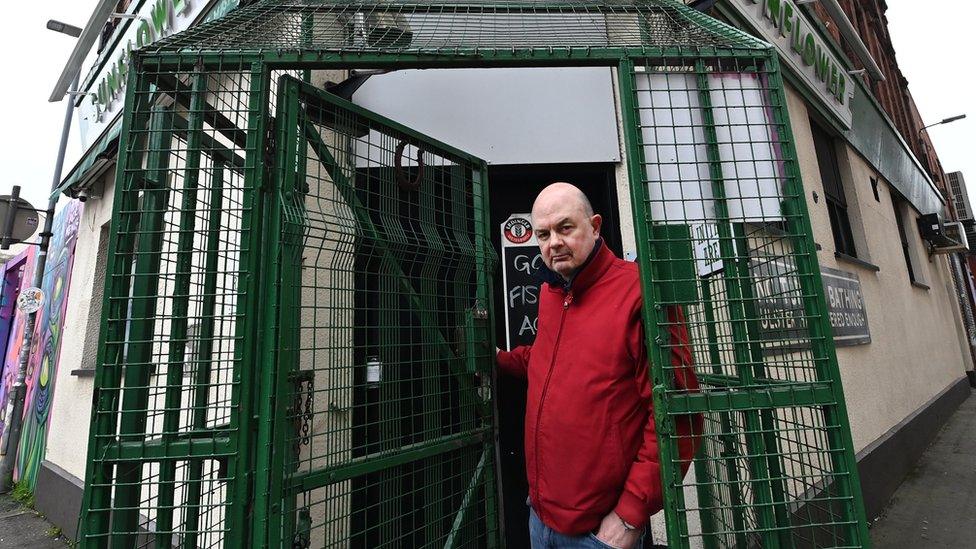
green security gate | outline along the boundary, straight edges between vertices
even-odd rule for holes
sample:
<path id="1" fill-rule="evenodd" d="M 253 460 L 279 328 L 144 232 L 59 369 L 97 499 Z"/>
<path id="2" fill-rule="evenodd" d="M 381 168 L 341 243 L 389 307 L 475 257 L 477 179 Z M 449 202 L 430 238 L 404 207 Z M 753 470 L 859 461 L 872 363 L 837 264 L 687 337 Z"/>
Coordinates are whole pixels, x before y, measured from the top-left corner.
<path id="1" fill-rule="evenodd" d="M 260 0 L 136 52 L 128 72 L 79 542 L 86 547 L 495 547 L 503 544 L 498 506 L 492 385 L 491 279 L 496 263 L 487 238 L 486 163 L 334 96 L 358 81 L 351 69 L 561 66 L 613 66 L 624 157 L 620 186 L 629 189 L 641 273 L 669 547 L 869 547 L 850 430 L 776 52 L 769 45 L 671 0 L 451 1 Z M 678 364 L 694 366 L 702 386 L 697 394 L 677 390 Z M 675 427 L 689 414 L 701 414 L 700 432 L 680 436 Z M 683 439 L 700 447 L 692 463 L 682 463 L 677 450 Z"/>
<path id="2" fill-rule="evenodd" d="M 492 406 L 474 374 L 490 377 L 494 347 L 487 321 L 492 261 L 486 233 L 486 163 L 286 75 L 278 85 L 275 219 L 280 283 L 277 308 L 275 405 L 269 411 L 271 444 L 285 451 L 271 455 L 269 464 L 258 461 L 259 474 L 268 470 L 272 514 L 268 517 L 266 546 L 335 544 L 341 539 L 352 546 L 455 547 L 497 544 Z"/>

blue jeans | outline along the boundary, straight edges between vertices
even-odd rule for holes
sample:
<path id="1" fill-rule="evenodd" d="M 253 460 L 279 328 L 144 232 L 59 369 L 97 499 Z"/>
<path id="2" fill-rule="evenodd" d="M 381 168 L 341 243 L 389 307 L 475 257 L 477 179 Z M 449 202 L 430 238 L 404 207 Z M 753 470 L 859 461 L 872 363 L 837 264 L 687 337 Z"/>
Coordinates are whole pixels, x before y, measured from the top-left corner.
<path id="1" fill-rule="evenodd" d="M 614 549 L 613 547 L 600 541 L 593 533 L 577 536 L 569 536 L 558 533 L 547 526 L 540 520 L 534 509 L 530 507 L 529 528 L 530 541 L 532 549 Z M 642 548 L 647 529 L 635 545 L 636 549 Z"/>

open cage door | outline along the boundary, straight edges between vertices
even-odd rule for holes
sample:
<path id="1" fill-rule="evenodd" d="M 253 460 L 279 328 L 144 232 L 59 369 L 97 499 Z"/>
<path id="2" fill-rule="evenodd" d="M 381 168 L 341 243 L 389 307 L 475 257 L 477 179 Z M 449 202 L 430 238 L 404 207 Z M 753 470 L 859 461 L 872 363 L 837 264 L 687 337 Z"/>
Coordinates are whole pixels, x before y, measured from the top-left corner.
<path id="1" fill-rule="evenodd" d="M 254 525 L 255 545 L 372 547 L 397 546 L 492 547 L 498 542 L 493 410 L 488 383 L 493 365 L 494 340 L 489 321 L 491 270 L 494 260 L 487 236 L 487 187 L 485 162 L 289 76 L 278 81 L 272 223 L 269 233 L 276 267 L 267 288 L 273 295 L 268 340 L 276 366 L 266 379 L 273 386 L 270 420 L 258 428 L 270 447 L 258 449 L 256 503 L 269 509 L 267 523 Z"/>
<path id="2" fill-rule="evenodd" d="M 644 297 L 644 319 L 652 365 L 655 419 L 659 439 L 668 547 L 869 547 L 854 451 L 812 231 L 794 151 L 775 52 L 762 55 L 707 59 L 671 66 L 620 64 L 621 91 Z M 700 386 L 690 392 L 682 381 L 687 369 L 693 366 Z M 702 424 L 681 432 L 681 421 L 700 416 Z M 693 461 L 681 448 L 698 446 Z"/>

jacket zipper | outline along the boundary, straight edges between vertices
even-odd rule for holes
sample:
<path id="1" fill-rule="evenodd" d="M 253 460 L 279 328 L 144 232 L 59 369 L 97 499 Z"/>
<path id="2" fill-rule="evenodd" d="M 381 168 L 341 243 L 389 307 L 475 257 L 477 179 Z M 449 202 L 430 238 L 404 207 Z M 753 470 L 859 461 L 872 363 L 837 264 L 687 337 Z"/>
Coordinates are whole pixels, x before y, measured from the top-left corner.
<path id="1" fill-rule="evenodd" d="M 539 427 L 541 420 L 543 407 L 552 375 L 554 370 L 555 362 L 558 353 L 562 330 L 567 310 L 574 298 L 571 289 L 564 298 L 560 321 L 556 336 L 553 353 L 551 359 L 550 365 L 540 398 L 535 428 L 535 462 L 536 496 L 535 500 L 537 507 L 539 503 L 539 484 L 540 480 L 539 471 Z M 540 506 L 535 509 L 542 519 L 542 511 Z"/>

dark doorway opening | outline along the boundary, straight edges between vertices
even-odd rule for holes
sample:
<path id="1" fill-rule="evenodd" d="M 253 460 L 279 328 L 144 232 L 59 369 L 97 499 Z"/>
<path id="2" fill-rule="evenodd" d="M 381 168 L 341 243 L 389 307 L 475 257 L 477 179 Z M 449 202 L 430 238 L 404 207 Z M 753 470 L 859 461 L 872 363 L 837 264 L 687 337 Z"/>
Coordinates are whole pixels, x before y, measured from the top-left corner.
<path id="1" fill-rule="evenodd" d="M 559 181 L 569 182 L 580 188 L 590 200 L 596 213 L 604 218 L 601 234 L 608 246 L 619 257 L 623 257 L 619 225 L 619 215 L 613 164 L 588 164 L 503 165 L 489 167 L 489 178 L 492 242 L 496 252 L 501 250 L 500 226 L 512 213 L 529 213 L 536 195 L 548 184 Z M 498 443 L 506 539 L 507 547 L 514 549 L 528 548 L 528 509 L 526 505 L 528 490 L 525 471 L 524 428 L 526 386 L 525 381 L 499 375 L 496 397 L 500 435 Z M 504 292 L 501 269 L 494 273 L 494 302 L 496 335 L 499 348 L 505 345 Z"/>

